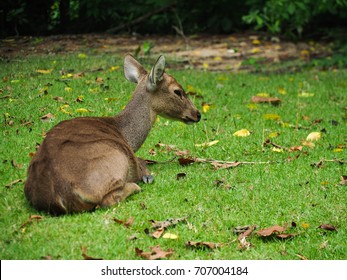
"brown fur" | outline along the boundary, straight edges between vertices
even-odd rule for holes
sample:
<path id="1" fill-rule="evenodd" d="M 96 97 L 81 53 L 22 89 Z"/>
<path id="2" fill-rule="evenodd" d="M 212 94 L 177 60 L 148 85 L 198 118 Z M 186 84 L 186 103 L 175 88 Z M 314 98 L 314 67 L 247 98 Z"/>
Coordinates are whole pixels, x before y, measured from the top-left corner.
<path id="1" fill-rule="evenodd" d="M 150 174 L 144 162 L 136 157 L 134 153 L 139 149 L 145 140 L 158 114 L 187 122 L 196 122 L 200 120 L 200 114 L 184 93 L 181 97 L 171 91 L 182 88 L 171 76 L 163 73 L 163 58 L 159 58 L 149 75 L 133 57 L 127 56 L 125 60 L 125 74 L 128 79 L 138 84 L 132 99 L 123 111 L 117 117 L 94 117 L 78 118 L 61 122 L 48 132 L 46 137 L 31 162 L 28 169 L 28 176 L 25 186 L 25 194 L 29 201 L 36 209 L 47 211 L 55 215 L 93 210 L 98 206 L 107 207 L 117 203 L 132 194 L 142 190 L 136 183 L 145 178 L 150 178 Z"/>

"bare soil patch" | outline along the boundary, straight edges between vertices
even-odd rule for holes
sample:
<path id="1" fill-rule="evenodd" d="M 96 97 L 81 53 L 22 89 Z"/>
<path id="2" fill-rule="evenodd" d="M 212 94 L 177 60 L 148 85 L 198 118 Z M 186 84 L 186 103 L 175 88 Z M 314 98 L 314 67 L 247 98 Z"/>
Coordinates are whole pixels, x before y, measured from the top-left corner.
<path id="1" fill-rule="evenodd" d="M 45 37 L 24 37 L 8 38 L 0 40 L 0 59 L 9 61 L 14 58 L 36 55 L 44 55 L 78 53 L 108 53 L 122 56 L 127 53 L 133 54 L 139 49 L 139 56 L 146 56 L 143 49 L 143 44 L 148 43 L 153 46 L 150 50 L 150 55 L 164 54 L 175 61 L 170 67 L 177 68 L 184 68 L 203 69 L 215 71 L 233 71 L 254 69 L 254 65 L 279 65 L 284 62 L 295 61 L 308 62 L 314 58 L 331 56 L 332 51 L 330 42 L 318 42 L 312 41 L 295 43 L 283 40 L 277 37 L 270 38 L 257 34 L 208 35 L 200 35 L 188 37 L 170 36 L 134 36 L 98 34 L 86 34 L 84 35 L 60 35 Z"/>

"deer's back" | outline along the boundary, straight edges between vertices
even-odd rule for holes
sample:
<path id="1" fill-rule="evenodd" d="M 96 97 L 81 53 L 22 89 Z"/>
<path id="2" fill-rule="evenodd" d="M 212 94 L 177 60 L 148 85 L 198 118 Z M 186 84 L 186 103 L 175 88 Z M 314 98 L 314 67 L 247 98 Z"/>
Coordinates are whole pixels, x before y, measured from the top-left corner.
<path id="1" fill-rule="evenodd" d="M 25 190 L 26 195 L 31 203 L 40 210 L 47 210 L 54 213 L 90 210 L 97 205 L 102 198 L 108 191 L 124 181 L 135 181 L 139 179 L 139 173 L 135 155 L 118 130 L 114 118 L 78 118 L 61 122 L 51 130 L 47 134 L 29 166 Z"/>

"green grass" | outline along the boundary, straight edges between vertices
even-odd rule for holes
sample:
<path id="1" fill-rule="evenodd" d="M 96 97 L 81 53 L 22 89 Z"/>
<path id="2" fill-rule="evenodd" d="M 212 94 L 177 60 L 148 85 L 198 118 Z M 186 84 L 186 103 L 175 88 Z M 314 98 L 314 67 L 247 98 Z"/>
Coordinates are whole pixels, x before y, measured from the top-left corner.
<path id="1" fill-rule="evenodd" d="M 171 159 L 175 153 L 155 146 L 158 142 L 175 145 L 179 150 L 189 150 L 192 156 L 230 161 L 270 161 L 275 163 L 267 164 L 241 165 L 235 168 L 214 170 L 209 163 L 198 163 L 181 167 L 176 160 L 170 163 L 151 165 L 150 170 L 156 177 L 152 185 L 142 185 L 143 191 L 114 207 L 81 214 L 53 217 L 31 208 L 24 196 L 22 182 L 5 187 L 17 179 L 25 180 L 31 153 L 35 151 L 35 146 L 43 140 L 42 134 L 62 120 L 84 115 L 109 116 L 118 113 L 129 99 L 134 86 L 122 76 L 122 59 L 96 54 L 84 58 L 77 55 L 36 57 L 14 60 L 9 63 L 0 62 L 0 84 L 1 98 L 1 121 L 0 174 L 1 178 L 0 193 L 0 259 L 40 259 L 50 256 L 54 259 L 82 259 L 82 247 L 87 248 L 87 255 L 107 259 L 140 259 L 135 253 L 136 246 L 145 251 L 158 244 L 165 250 L 171 248 L 175 251 L 168 259 L 297 259 L 301 256 L 310 259 L 347 259 L 347 204 L 346 185 L 340 185 L 341 175 L 347 175 L 346 165 L 328 161 L 320 168 L 310 166 L 324 158 L 346 160 L 346 142 L 347 70 L 321 72 L 312 70 L 306 72 L 276 75 L 216 73 L 189 71 L 170 71 L 185 88 L 198 93 L 192 100 L 201 110 L 203 102 L 210 104 L 209 110 L 204 113 L 200 123 L 190 126 L 160 118 L 137 156 L 162 162 Z M 254 232 L 247 240 L 255 245 L 248 250 L 239 250 L 234 227 L 255 224 L 261 229 L 276 225 L 287 225 L 289 233 L 298 234 L 291 239 L 262 238 Z M 151 227 L 150 219 L 158 221 L 188 216 L 188 223 L 181 223 L 165 231 L 177 235 L 178 239 L 154 239 L 143 232 Z M 312 149 L 304 146 L 301 152 L 274 152 L 271 147 L 262 145 L 272 131 L 280 134 L 270 141 L 286 148 L 300 145 L 310 132 L 321 132 L 322 136 Z M 266 93 L 281 98 L 282 104 L 277 107 L 267 104 L 259 104 L 252 111 L 249 107 L 251 97 L 259 93 Z M 189 248 L 184 245 L 188 241 L 197 241 L 223 243 L 221 247 L 213 250 L 202 248 Z M 128 228 L 114 222 L 113 218 L 125 220 L 134 216 L 134 224 Z M 248 137 L 233 137 L 234 132 L 244 128 L 252 132 Z M 205 149 L 194 145 L 219 139 L 219 143 Z M 322 224 L 333 224 L 338 231 L 327 231 L 317 228 Z M 263 119 L 265 114 L 278 114 L 280 121 Z M 43 216 L 42 220 L 36 220 L 21 227 L 34 214 Z M 55 116 L 45 123 L 39 118 L 49 113 Z M 84 76 L 77 78 L 65 76 L 70 72 L 74 74 L 84 72 Z M 176 174 L 186 173 L 185 179 L 177 180 Z M 52 73 L 42 74 L 35 71 L 52 69 Z M 80 108 L 88 109 L 87 113 L 75 112 Z M 309 93 L 307 97 L 299 97 L 300 92 Z M 120 70 L 110 71 L 113 66 L 120 66 Z M 75 101 L 82 94 L 83 103 Z M 62 97 L 64 101 L 58 102 L 54 97 Z M 150 149 L 155 149 L 156 155 L 149 154 Z M 284 89 L 286 94 L 278 93 L 279 88 Z M 224 180 L 223 184 L 216 184 L 216 180 Z M 131 236 L 137 236 L 135 240 L 127 240 Z"/>

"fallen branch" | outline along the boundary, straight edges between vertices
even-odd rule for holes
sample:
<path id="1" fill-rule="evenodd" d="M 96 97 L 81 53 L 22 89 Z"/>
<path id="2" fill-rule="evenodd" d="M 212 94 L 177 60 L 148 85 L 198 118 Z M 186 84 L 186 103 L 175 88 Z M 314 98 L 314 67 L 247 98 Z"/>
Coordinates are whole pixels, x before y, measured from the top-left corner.
<path id="1" fill-rule="evenodd" d="M 256 162 L 250 161 L 228 161 L 216 160 L 199 158 L 195 157 L 191 157 L 185 158 L 182 157 L 178 159 L 178 160 L 181 165 L 188 165 L 194 163 L 210 163 L 216 169 L 225 169 L 233 167 L 236 167 L 240 165 L 253 164 L 270 164 L 275 162 L 273 161 L 260 161 Z"/>
<path id="2" fill-rule="evenodd" d="M 320 161 L 316 163 L 312 163 L 311 165 L 312 167 L 316 167 L 318 168 L 322 167 L 325 162 L 336 162 L 340 164 L 342 164 L 347 163 L 347 161 L 346 160 L 332 159 L 321 159 Z"/>

